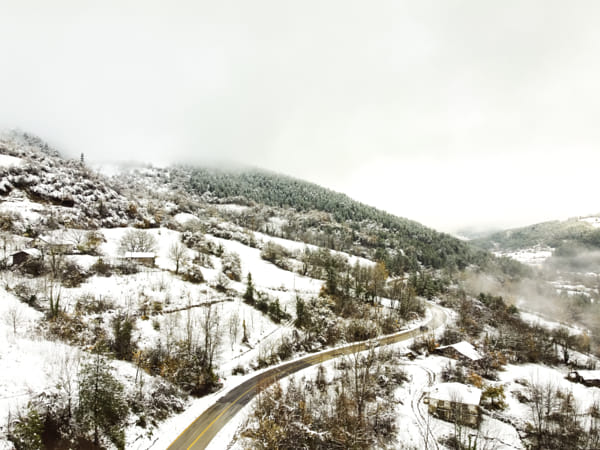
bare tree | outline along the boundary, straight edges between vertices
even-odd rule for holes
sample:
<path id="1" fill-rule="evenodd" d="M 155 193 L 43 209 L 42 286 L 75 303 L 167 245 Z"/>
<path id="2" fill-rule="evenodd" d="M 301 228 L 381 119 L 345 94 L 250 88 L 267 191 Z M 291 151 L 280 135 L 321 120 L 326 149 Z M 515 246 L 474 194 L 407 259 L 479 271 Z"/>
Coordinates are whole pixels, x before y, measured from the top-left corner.
<path id="1" fill-rule="evenodd" d="M 64 248 L 58 244 L 50 243 L 46 245 L 44 250 L 43 255 L 48 262 L 51 272 L 51 276 L 53 280 L 60 280 L 61 272 L 66 260 L 65 255 Z"/>
<path id="2" fill-rule="evenodd" d="M 587 412 L 587 416 L 584 425 L 585 432 L 584 435 L 584 442 L 585 448 L 600 448 L 600 400 L 596 397 Z"/>
<path id="3" fill-rule="evenodd" d="M 45 278 L 45 284 L 44 288 L 47 299 L 49 303 L 49 318 L 56 318 L 61 312 L 62 308 L 60 303 L 61 301 L 61 297 L 62 285 L 59 278 L 55 278 L 55 277 L 51 275 Z"/>
<path id="4" fill-rule="evenodd" d="M 7 308 L 4 318 L 4 322 L 13 329 L 13 334 L 16 338 L 17 328 L 21 326 L 24 322 L 25 317 L 24 316 L 23 307 L 17 302 L 15 302 Z"/>
<path id="5" fill-rule="evenodd" d="M 365 355 L 355 350 L 350 356 L 352 371 L 351 370 L 353 396 L 356 404 L 356 415 L 361 425 L 362 425 L 364 418 L 365 407 L 369 398 L 373 384 L 373 380 L 378 376 L 370 372 L 376 363 L 376 355 L 375 350 L 372 346 Z"/>
<path id="6" fill-rule="evenodd" d="M 184 331 L 185 331 L 185 343 L 188 353 L 191 353 L 193 347 L 195 347 L 194 342 L 194 331 L 196 323 L 195 318 L 192 313 L 192 303 L 191 296 L 188 295 L 186 314 L 186 319 Z"/>
<path id="7" fill-rule="evenodd" d="M 64 396 L 67 409 L 67 414 L 70 421 L 73 411 L 72 403 L 77 391 L 77 375 L 79 371 L 81 360 L 81 354 L 79 349 L 72 350 L 72 349 L 65 347 L 63 351 L 59 356 L 57 375 L 57 385 Z"/>
<path id="8" fill-rule="evenodd" d="M 214 307 L 210 303 L 203 310 L 200 321 L 200 324 L 204 340 L 204 349 L 208 372 L 212 371 L 214 364 L 214 358 L 220 344 L 220 321 L 219 314 L 217 314 Z"/>
<path id="9" fill-rule="evenodd" d="M 231 348 L 233 351 L 233 347 L 238 338 L 240 321 L 239 313 L 236 310 L 229 318 L 228 325 Z"/>
<path id="10" fill-rule="evenodd" d="M 529 381 L 527 386 L 526 393 L 530 400 L 529 405 L 533 428 L 533 434 L 536 441 L 536 448 L 543 448 L 545 440 L 545 435 L 549 430 L 549 420 L 551 416 L 557 408 L 559 399 L 557 389 L 551 381 L 547 381 L 543 383 L 536 379 L 532 376 Z"/>
<path id="11" fill-rule="evenodd" d="M 73 245 L 75 248 L 80 249 L 85 241 L 86 231 L 81 229 L 68 229 L 64 234 L 64 241 Z"/>
<path id="12" fill-rule="evenodd" d="M 465 438 L 468 433 L 464 428 L 466 418 L 465 414 L 463 397 L 459 391 L 452 391 L 450 394 L 450 406 L 451 404 L 450 418 L 454 425 L 454 440 L 455 448 L 459 448 L 465 442 Z"/>
<path id="13" fill-rule="evenodd" d="M 173 347 L 176 342 L 176 331 L 179 327 L 180 317 L 180 312 L 174 312 L 176 313 L 165 314 L 164 320 L 161 328 L 163 332 L 165 339 L 165 346 L 167 354 L 171 354 Z"/>
<path id="14" fill-rule="evenodd" d="M 127 231 L 121 239 L 119 248 L 121 253 L 132 252 L 155 252 L 158 244 L 155 237 L 148 232 L 136 229 Z"/>
<path id="15" fill-rule="evenodd" d="M 175 265 L 175 274 L 178 274 L 180 266 L 184 265 L 188 258 L 188 253 L 187 249 L 183 243 L 176 241 L 170 246 L 169 251 L 169 257 Z"/>

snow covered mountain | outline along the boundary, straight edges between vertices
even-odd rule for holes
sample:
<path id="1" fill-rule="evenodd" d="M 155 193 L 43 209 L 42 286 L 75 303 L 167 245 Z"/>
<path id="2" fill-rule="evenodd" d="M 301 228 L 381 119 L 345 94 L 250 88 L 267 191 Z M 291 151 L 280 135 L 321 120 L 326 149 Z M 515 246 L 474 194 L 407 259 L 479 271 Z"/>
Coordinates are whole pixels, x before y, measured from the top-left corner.
<path id="1" fill-rule="evenodd" d="M 510 258 L 498 258 L 469 244 L 406 219 L 398 218 L 312 184 L 263 171 L 173 167 L 131 167 L 107 177 L 88 168 L 84 160 L 67 160 L 35 136 L 13 133 L 0 138 L 0 334 L 5 342 L 0 348 L 0 448 L 164 448 L 225 391 L 234 388 L 261 370 L 298 356 L 411 329 L 415 338 L 407 344 L 390 346 L 390 352 L 371 344 L 368 358 L 358 354 L 301 372 L 299 385 L 285 381 L 286 400 L 274 405 L 255 403 L 212 443 L 217 448 L 225 448 L 233 439 L 237 448 L 284 445 L 265 441 L 282 423 L 258 421 L 267 406 L 280 418 L 304 397 L 304 416 L 294 423 L 294 440 L 316 446 L 336 442 L 368 448 L 450 446 L 473 436 L 502 448 L 523 448 L 526 443 L 540 443 L 543 436 L 560 439 L 545 428 L 543 435 L 528 431 L 528 402 L 519 400 L 527 390 L 519 379 L 541 362 L 552 366 L 544 369 L 544 379 L 561 378 L 568 362 L 582 368 L 595 364 L 596 339 L 576 328 L 542 327 L 524 321 L 505 290 L 527 278 L 528 271 Z M 460 430 L 421 402 L 435 381 L 466 384 L 482 391 L 478 428 Z M 432 353 L 465 340 L 475 345 L 477 358 Z M 432 304 L 450 318 L 449 323 L 436 331 L 422 325 L 430 319 Z M 593 436 L 591 425 L 577 422 L 569 425 L 583 436 Z M 347 405 L 325 421 L 324 405 Z M 240 417 L 249 419 L 241 436 L 234 433 Z M 364 390 L 352 391 L 360 374 Z M 558 404 L 547 413 L 557 418 L 561 412 Z M 587 388 L 577 385 L 578 396 L 585 399 Z M 581 408 L 579 417 L 593 417 Z"/>

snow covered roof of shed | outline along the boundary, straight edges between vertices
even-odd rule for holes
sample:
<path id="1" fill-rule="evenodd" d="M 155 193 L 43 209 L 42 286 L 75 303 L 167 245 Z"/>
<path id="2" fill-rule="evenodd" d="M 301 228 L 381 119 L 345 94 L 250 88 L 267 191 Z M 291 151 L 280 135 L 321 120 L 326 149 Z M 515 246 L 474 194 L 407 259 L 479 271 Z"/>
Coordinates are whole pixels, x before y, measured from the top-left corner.
<path id="1" fill-rule="evenodd" d="M 33 248 L 28 248 L 13 253 L 12 255 L 15 255 L 19 253 L 25 253 L 29 255 L 30 256 L 37 258 L 41 256 L 41 252 L 37 249 Z"/>
<path id="2" fill-rule="evenodd" d="M 458 352 L 470 359 L 474 361 L 481 359 L 482 357 L 473 346 L 473 345 L 466 341 L 462 341 L 457 343 L 445 346 L 438 347 L 438 350 L 441 350 L 449 348 L 454 348 Z"/>
<path id="3" fill-rule="evenodd" d="M 576 370 L 575 372 L 585 381 L 587 381 L 600 380 L 600 370 Z"/>
<path id="4" fill-rule="evenodd" d="M 140 259 L 149 258 L 153 258 L 157 255 L 151 252 L 127 252 L 122 256 L 125 258 Z"/>
<path id="5" fill-rule="evenodd" d="M 456 402 L 471 405 L 479 405 L 482 391 L 476 387 L 454 382 L 447 383 L 441 383 L 433 386 L 429 392 L 429 398 L 445 401 Z"/>

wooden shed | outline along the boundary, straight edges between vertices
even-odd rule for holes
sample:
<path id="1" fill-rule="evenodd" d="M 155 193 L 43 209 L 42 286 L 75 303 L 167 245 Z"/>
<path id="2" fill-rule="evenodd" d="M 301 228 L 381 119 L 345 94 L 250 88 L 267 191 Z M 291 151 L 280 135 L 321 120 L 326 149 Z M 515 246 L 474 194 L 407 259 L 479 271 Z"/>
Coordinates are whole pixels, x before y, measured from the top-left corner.
<path id="1" fill-rule="evenodd" d="M 156 255 L 151 252 L 127 252 L 120 258 L 126 261 L 132 263 L 143 265 L 149 267 L 154 267 L 155 265 Z"/>
<path id="2" fill-rule="evenodd" d="M 445 346 L 441 346 L 436 349 L 435 352 L 444 356 L 455 359 L 459 360 L 464 359 L 472 361 L 476 361 L 482 358 L 473 345 L 466 341 L 462 341 L 457 343 Z"/>
<path id="3" fill-rule="evenodd" d="M 28 260 L 32 259 L 36 259 L 41 257 L 41 253 L 38 249 L 30 248 L 26 249 L 11 254 L 12 265 L 18 265 L 22 264 Z"/>
<path id="4" fill-rule="evenodd" d="M 426 399 L 429 413 L 444 420 L 463 424 L 475 427 L 479 425 L 481 417 L 479 404 L 480 404 L 482 391 L 476 387 L 454 382 L 442 383 L 432 386 Z"/>
<path id="5" fill-rule="evenodd" d="M 567 378 L 572 381 L 577 382 L 589 387 L 593 386 L 600 387 L 600 370 L 574 370 L 568 373 Z"/>

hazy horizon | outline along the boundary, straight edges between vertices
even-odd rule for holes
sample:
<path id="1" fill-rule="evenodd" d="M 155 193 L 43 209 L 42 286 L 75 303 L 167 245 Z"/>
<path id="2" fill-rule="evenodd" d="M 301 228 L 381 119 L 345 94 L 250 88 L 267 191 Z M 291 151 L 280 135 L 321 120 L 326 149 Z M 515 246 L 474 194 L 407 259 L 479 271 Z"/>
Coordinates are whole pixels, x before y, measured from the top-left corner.
<path id="1" fill-rule="evenodd" d="M 346 194 L 362 202 L 443 231 L 453 232 L 463 228 L 499 229 L 600 212 L 595 196 L 597 169 L 600 165 L 600 132 L 595 119 L 600 116 L 600 29 L 596 26 L 600 5 L 590 0 L 569 5 L 556 1 L 510 1 L 494 4 L 473 1 L 441 2 L 382 1 L 372 5 L 357 1 L 297 2 L 262 0 L 254 3 L 183 1 L 172 4 L 134 0 L 94 4 L 75 0 L 4 2 L 0 19 L 0 51 L 4 57 L 0 78 L 0 129 L 18 128 L 36 134 L 70 157 L 85 153 L 88 160 L 150 161 L 156 164 L 232 161 L 294 176 Z"/>
<path id="2" fill-rule="evenodd" d="M 133 169 L 139 167 L 154 167 L 163 168 L 179 164 L 189 164 L 193 166 L 213 168 L 221 170 L 254 170 L 265 171 L 295 178 L 320 185 L 321 184 L 280 171 L 257 166 L 240 164 L 234 161 L 218 161 L 212 160 L 205 163 L 184 161 L 175 162 L 144 161 L 131 159 L 129 160 L 102 159 L 94 158 L 90 160 L 88 155 L 83 152 L 87 165 L 91 168 L 99 171 L 109 176 L 114 174 L 121 170 Z M 362 201 L 342 191 L 329 187 L 330 190 L 348 195 L 353 199 L 405 218 L 419 222 L 426 226 L 448 233 L 458 235 L 462 232 L 485 233 L 531 225 L 542 222 L 558 220 L 564 220 L 575 217 L 584 216 L 598 213 L 590 212 L 560 217 L 549 217 L 536 222 L 510 223 L 505 226 L 470 224 L 455 228 L 442 229 L 414 218 L 400 215 L 383 207 L 379 207 L 368 202 Z M 79 159 L 82 153 L 66 153 L 55 147 L 52 143 L 48 142 L 53 148 L 61 153 L 61 156 L 74 159 Z M 26 133 L 34 135 L 42 139 L 44 137 L 36 135 L 25 130 L 18 130 L 3 130 L 8 132 Z"/>

